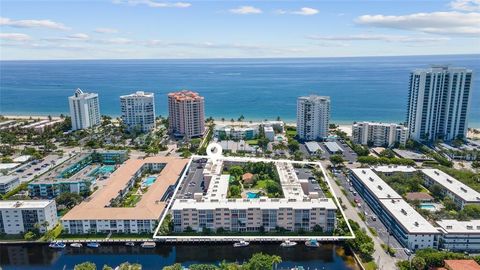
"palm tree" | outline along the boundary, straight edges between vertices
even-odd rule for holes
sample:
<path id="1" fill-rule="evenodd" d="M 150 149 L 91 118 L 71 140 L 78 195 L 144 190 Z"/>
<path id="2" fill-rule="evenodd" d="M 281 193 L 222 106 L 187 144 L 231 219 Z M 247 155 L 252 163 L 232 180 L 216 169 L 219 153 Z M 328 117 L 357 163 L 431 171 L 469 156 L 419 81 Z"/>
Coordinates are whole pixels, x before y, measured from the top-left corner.
<path id="1" fill-rule="evenodd" d="M 272 261 L 273 266 L 274 264 L 275 269 L 277 269 L 277 265 L 282 262 L 282 258 L 281 257 L 276 255 L 272 255 L 271 257 Z"/>

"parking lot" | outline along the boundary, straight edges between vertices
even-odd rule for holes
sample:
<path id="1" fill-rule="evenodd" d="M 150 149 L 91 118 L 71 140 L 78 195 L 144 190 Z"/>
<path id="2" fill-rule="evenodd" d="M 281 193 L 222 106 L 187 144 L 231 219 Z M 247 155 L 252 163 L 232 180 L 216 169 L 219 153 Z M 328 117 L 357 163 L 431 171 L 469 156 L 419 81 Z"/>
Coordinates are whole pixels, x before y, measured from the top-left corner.
<path id="1" fill-rule="evenodd" d="M 347 179 L 346 175 L 342 172 L 337 172 L 333 174 L 339 181 L 341 185 L 347 192 L 347 196 L 349 200 L 353 201 L 357 204 L 357 208 L 359 212 L 365 214 L 365 222 L 368 226 L 373 228 L 377 233 L 379 238 L 386 244 L 387 244 L 397 251 L 395 257 L 406 260 L 408 257 L 403 247 L 397 240 L 394 236 L 390 234 L 388 230 L 365 201 L 358 195 L 356 191 Z"/>
<path id="2" fill-rule="evenodd" d="M 189 168 L 186 176 L 184 180 L 183 180 L 176 196 L 176 199 L 189 199 L 193 198 L 193 194 L 200 193 L 205 194 L 206 190 L 207 190 L 209 185 L 209 181 L 204 179 L 203 174 L 203 169 L 206 163 L 206 160 L 194 160 Z"/>
<path id="3" fill-rule="evenodd" d="M 69 154 L 62 157 L 55 155 L 49 155 L 41 160 L 34 160 L 26 163 L 17 168 L 12 175 L 15 175 L 19 177 L 21 182 L 30 182 L 33 178 L 46 172 L 52 168 L 70 158 Z"/>
<path id="4" fill-rule="evenodd" d="M 319 184 L 315 178 L 310 168 L 297 168 L 296 167 L 295 172 L 297 175 L 298 179 L 308 179 L 308 183 L 307 190 L 305 190 L 309 193 L 313 192 L 317 192 L 319 195 L 319 197 L 324 198 L 325 196 Z"/>
<path id="5" fill-rule="evenodd" d="M 350 163 L 352 163 L 356 162 L 357 158 L 357 154 L 345 143 L 341 140 L 336 139 L 332 141 L 338 144 L 342 151 L 342 155 L 345 160 Z M 325 145 L 321 142 L 318 143 L 320 147 L 322 152 L 320 155 L 310 154 L 305 145 L 306 144 L 300 144 L 300 150 L 304 155 L 305 156 L 319 156 L 320 158 L 329 159 L 332 154 L 333 156 L 333 154 L 329 152 Z"/>

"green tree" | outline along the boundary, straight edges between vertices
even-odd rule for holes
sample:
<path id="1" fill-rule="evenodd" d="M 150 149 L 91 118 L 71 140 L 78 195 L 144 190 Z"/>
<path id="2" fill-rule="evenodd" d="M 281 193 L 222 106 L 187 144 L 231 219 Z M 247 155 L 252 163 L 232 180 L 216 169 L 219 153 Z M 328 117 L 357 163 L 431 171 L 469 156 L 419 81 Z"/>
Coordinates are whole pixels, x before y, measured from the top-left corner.
<path id="1" fill-rule="evenodd" d="M 270 270 L 274 267 L 273 266 L 281 262 L 281 257 L 274 255 L 269 255 L 261 253 L 256 253 L 250 258 L 248 262 L 244 264 L 242 268 L 246 270 Z"/>
<path id="2" fill-rule="evenodd" d="M 26 232 L 24 235 L 24 239 L 28 241 L 34 240 L 37 237 L 36 234 L 30 231 Z"/>
<path id="3" fill-rule="evenodd" d="M 143 267 L 139 264 L 131 264 L 128 262 L 126 262 L 119 265 L 118 270 L 141 270 L 142 268 Z"/>
<path id="4" fill-rule="evenodd" d="M 243 170 L 242 166 L 231 166 L 229 170 L 228 169 L 229 174 L 235 178 L 237 180 L 239 180 L 242 175 L 244 174 L 244 170 Z"/>
<path id="5" fill-rule="evenodd" d="M 191 270 L 217 270 L 220 268 L 214 265 L 208 264 L 192 264 L 194 265 L 190 265 L 189 268 Z"/>
<path id="6" fill-rule="evenodd" d="M 293 139 L 292 139 L 288 141 L 288 149 L 293 153 L 299 150 L 300 146 L 299 142 Z"/>
<path id="7" fill-rule="evenodd" d="M 426 266 L 426 264 L 425 259 L 424 259 L 421 257 L 414 257 L 411 262 L 414 269 L 419 270 L 424 270 Z"/>
<path id="8" fill-rule="evenodd" d="M 343 157 L 340 155 L 334 155 L 330 156 L 330 161 L 333 165 L 335 167 L 338 165 L 343 163 L 344 161 Z"/>
<path id="9" fill-rule="evenodd" d="M 70 209 L 74 207 L 76 205 L 80 203 L 83 199 L 81 195 L 74 193 L 69 192 L 65 192 L 56 197 L 55 202 L 56 200 L 57 205 L 65 205 L 66 207 Z"/>
<path id="10" fill-rule="evenodd" d="M 74 270 L 96 270 L 96 265 L 94 263 L 90 262 L 83 262 L 85 263 L 78 264 L 74 266 Z"/>
<path id="11" fill-rule="evenodd" d="M 176 264 L 169 266 L 167 266 L 163 267 L 163 270 L 182 270 L 183 268 L 181 264 L 180 263 L 176 263 Z"/>

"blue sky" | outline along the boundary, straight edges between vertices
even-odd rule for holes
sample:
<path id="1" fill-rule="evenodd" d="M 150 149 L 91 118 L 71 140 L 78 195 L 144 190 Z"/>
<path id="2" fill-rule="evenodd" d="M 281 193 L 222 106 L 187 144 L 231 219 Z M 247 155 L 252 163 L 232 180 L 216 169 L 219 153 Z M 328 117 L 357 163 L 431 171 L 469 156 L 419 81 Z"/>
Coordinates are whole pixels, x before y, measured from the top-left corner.
<path id="1" fill-rule="evenodd" d="M 256 57 L 321 57 L 443 54 L 476 54 L 480 52 L 480 0 L 424 1 L 405 0 L 401 1 L 244 1 L 171 1 L 151 0 L 45 1 L 1 0 L 0 5 L 0 60 L 23 59 L 126 59 Z"/>

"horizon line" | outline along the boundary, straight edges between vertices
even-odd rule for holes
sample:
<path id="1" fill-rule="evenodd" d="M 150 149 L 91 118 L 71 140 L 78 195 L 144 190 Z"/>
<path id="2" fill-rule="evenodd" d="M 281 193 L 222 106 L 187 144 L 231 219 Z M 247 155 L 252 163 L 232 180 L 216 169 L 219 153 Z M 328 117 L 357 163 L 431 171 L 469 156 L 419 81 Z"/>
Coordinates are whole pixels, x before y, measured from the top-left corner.
<path id="1" fill-rule="evenodd" d="M 145 60 L 212 60 L 246 60 L 289 59 L 324 59 L 347 58 L 376 58 L 399 57 L 404 57 L 427 56 L 480 56 L 480 52 L 478 53 L 454 54 L 419 54 L 397 55 L 374 55 L 352 56 L 301 56 L 297 57 L 291 56 L 265 57 L 207 57 L 175 58 L 67 58 L 45 59 L 7 59 L 5 60 L 0 58 L 0 62 L 10 62 L 33 61 L 108 61 L 122 61 Z"/>

